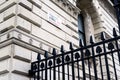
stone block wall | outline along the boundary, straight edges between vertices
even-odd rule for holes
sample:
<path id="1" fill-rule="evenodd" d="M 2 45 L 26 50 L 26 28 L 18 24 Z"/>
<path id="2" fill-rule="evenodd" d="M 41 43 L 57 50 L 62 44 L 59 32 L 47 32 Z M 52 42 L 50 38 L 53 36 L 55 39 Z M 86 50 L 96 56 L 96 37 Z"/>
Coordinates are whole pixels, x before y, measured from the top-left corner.
<path id="1" fill-rule="evenodd" d="M 40 52 L 42 56 L 45 50 L 49 52 L 51 56 L 52 48 L 56 48 L 57 52 L 60 53 L 59 50 L 60 50 L 60 46 L 63 45 L 65 46 L 65 50 L 69 50 L 69 42 L 73 42 L 74 48 L 77 48 L 79 44 L 78 43 L 79 41 L 77 23 L 77 16 L 80 11 L 78 8 L 68 3 L 64 3 L 56 0 L 0 0 L 0 80 L 32 80 L 28 75 L 28 71 L 30 68 L 30 63 L 36 60 L 38 52 L 39 54 Z"/>

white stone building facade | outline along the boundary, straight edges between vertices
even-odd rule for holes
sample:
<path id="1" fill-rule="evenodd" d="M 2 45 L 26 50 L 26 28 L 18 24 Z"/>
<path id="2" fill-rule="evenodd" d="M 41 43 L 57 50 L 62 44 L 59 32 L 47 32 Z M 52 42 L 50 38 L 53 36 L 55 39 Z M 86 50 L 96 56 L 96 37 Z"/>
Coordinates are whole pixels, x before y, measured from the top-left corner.
<path id="1" fill-rule="evenodd" d="M 112 37 L 111 31 L 112 33 L 112 28 L 115 27 L 118 31 L 118 27 L 116 18 L 114 12 L 114 10 L 110 1 L 104 0 L 90 0 L 90 2 L 86 0 L 82 0 L 80 1 L 78 0 L 78 7 L 76 7 L 74 0 L 65 1 L 61 0 L 0 0 L 0 80 L 32 80 L 28 75 L 28 71 L 30 68 L 31 62 L 36 61 L 37 55 L 39 53 L 44 54 L 44 51 L 48 51 L 51 56 L 52 48 L 56 48 L 57 52 L 60 53 L 60 45 L 64 45 L 66 51 L 69 50 L 69 42 L 72 42 L 75 48 L 79 48 L 78 21 L 78 15 L 82 13 L 83 14 L 84 22 L 84 28 L 85 34 L 86 44 L 89 44 L 89 37 L 90 35 L 95 36 L 95 39 L 99 41 L 100 36 L 99 33 L 103 31 L 105 32 L 108 38 Z M 107 5 L 105 4 L 108 3 Z"/>

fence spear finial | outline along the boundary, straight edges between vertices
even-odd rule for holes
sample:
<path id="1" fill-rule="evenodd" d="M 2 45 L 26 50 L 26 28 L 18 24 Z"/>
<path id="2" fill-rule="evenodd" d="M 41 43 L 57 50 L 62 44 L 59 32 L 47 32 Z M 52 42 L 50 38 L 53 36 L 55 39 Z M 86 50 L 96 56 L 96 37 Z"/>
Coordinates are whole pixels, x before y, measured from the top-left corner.
<path id="1" fill-rule="evenodd" d="M 48 58 L 48 52 L 46 50 L 44 56 L 46 58 Z"/>
<path id="2" fill-rule="evenodd" d="M 73 50 L 73 46 L 72 42 L 70 42 L 70 45 L 69 49 L 72 50 Z"/>
<path id="3" fill-rule="evenodd" d="M 114 27 L 113 30 L 113 36 L 116 37 L 117 37 L 117 33 Z"/>
<path id="4" fill-rule="evenodd" d="M 64 47 L 65 46 L 61 45 L 61 50 L 60 50 L 63 54 L 64 52 Z"/>
<path id="5" fill-rule="evenodd" d="M 94 43 L 93 38 L 94 37 L 90 36 L 90 43 L 93 44 Z"/>
<path id="6" fill-rule="evenodd" d="M 56 56 L 56 49 L 54 47 L 53 50 L 52 55 L 55 56 Z"/>
<path id="7" fill-rule="evenodd" d="M 79 46 L 82 47 L 84 46 L 83 41 L 81 38 L 79 41 Z"/>
<path id="8" fill-rule="evenodd" d="M 101 32 L 101 40 L 105 40 L 106 38 L 105 37 L 105 33 L 103 32 Z"/>
<path id="9" fill-rule="evenodd" d="M 40 53 L 38 53 L 37 58 L 38 62 L 39 61 L 41 60 L 41 56 Z"/>

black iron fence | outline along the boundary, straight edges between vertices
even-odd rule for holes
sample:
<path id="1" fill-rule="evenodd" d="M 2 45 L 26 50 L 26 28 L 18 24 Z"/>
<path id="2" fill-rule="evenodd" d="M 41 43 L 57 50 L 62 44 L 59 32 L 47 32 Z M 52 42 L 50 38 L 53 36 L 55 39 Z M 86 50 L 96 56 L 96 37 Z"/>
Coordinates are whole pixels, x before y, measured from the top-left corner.
<path id="1" fill-rule="evenodd" d="M 119 78 L 120 72 L 120 51 L 119 44 L 120 36 L 117 36 L 115 29 L 113 29 L 113 35 L 114 37 L 110 39 L 106 40 L 105 37 L 104 33 L 101 33 L 101 42 L 95 43 L 94 42 L 92 38 L 93 37 L 90 37 L 90 41 L 91 45 L 85 46 L 83 44 L 81 40 L 80 41 L 80 45 L 79 43 L 80 48 L 76 49 L 73 48 L 72 43 L 70 43 L 70 51 L 64 51 L 64 47 L 62 45 L 61 48 L 61 54 L 57 54 L 55 49 L 53 49 L 52 56 L 48 57 L 48 53 L 46 51 L 45 53 L 45 59 L 41 59 L 41 55 L 39 53 L 37 58 L 38 60 L 39 61 L 32 62 L 31 66 L 31 70 L 29 71 L 29 75 L 31 75 L 34 80 L 120 80 L 120 76 Z"/>

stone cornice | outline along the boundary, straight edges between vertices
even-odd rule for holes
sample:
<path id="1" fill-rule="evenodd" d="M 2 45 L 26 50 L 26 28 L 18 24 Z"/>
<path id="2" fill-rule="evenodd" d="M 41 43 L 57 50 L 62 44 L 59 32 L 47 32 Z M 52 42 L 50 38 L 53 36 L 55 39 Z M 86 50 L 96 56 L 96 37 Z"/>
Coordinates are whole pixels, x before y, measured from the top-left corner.
<path id="1" fill-rule="evenodd" d="M 77 7 L 78 7 L 82 10 L 83 10 L 89 7 L 90 6 L 91 6 L 93 0 L 77 0 Z"/>
<path id="2" fill-rule="evenodd" d="M 13 29 L 5 33 L 0 35 L 0 48 L 1 48 L 8 45 L 12 44 L 16 44 L 23 47 L 30 49 L 32 51 L 39 53 L 44 53 L 45 50 L 44 49 L 41 44 L 43 44 L 51 48 L 53 48 L 53 47 L 57 49 L 58 49 L 58 46 L 56 46 L 52 44 L 51 45 L 48 41 L 48 43 L 45 41 L 39 38 L 37 38 L 31 35 L 27 34 L 22 31 L 18 29 Z M 48 49 L 47 51 L 49 52 Z"/>
<path id="3" fill-rule="evenodd" d="M 8 45 L 13 44 L 15 44 L 26 48 L 35 52 L 43 54 L 44 50 L 42 50 L 39 48 L 33 45 L 29 44 L 28 43 L 18 39 L 14 37 L 13 37 L 11 38 L 10 38 L 0 43 L 0 48 L 1 48 Z"/>
<path id="4" fill-rule="evenodd" d="M 77 19 L 78 14 L 80 13 L 80 9 L 79 8 L 75 6 L 67 0 L 49 0 L 52 1 L 54 3 L 67 13 L 73 17 Z"/>

